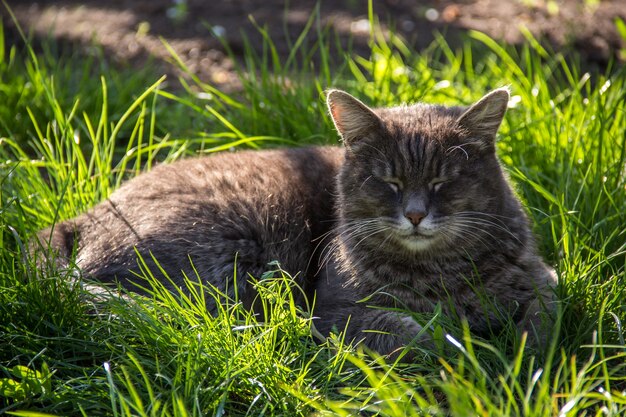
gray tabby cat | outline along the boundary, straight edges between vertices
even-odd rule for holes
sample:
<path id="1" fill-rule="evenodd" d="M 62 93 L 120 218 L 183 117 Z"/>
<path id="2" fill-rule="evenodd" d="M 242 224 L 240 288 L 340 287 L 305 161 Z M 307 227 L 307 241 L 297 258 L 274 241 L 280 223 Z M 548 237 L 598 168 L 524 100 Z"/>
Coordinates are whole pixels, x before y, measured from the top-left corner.
<path id="1" fill-rule="evenodd" d="M 468 109 L 421 105 L 372 110 L 345 92 L 334 90 L 328 93 L 329 110 L 345 145 L 345 152 L 333 146 L 226 154 L 190 159 L 160 166 L 129 181 L 107 199 L 87 213 L 38 233 L 44 248 L 48 242 L 67 266 L 73 253 L 82 274 L 104 282 L 117 281 L 134 291 L 137 251 L 153 272 L 158 272 L 153 256 L 175 285 L 182 286 L 183 275 L 200 277 L 232 296 L 236 293 L 251 308 L 256 294 L 247 276 L 260 277 L 270 261 L 279 260 L 284 270 L 296 275 L 311 297 L 316 290 L 315 326 L 324 333 L 347 327 L 348 339 L 361 340 L 379 353 L 389 353 L 413 339 L 422 329 L 410 316 L 388 310 L 397 307 L 426 313 L 441 301 L 448 312 L 465 316 L 475 331 L 482 332 L 499 327 L 499 318 L 483 306 L 485 298 L 507 311 L 527 330 L 538 324 L 541 307 L 549 302 L 555 274 L 540 260 L 523 209 L 507 182 L 495 154 L 495 136 L 506 109 L 509 92 L 497 89 Z M 332 240 L 323 260 L 317 248 L 326 235 Z M 236 268 L 238 279 L 235 287 L 232 277 Z"/>
<path id="2" fill-rule="evenodd" d="M 337 232 L 317 285 L 317 328 L 326 334 L 335 326 L 341 330 L 348 323 L 346 339 L 365 339 L 365 343 L 376 351 L 388 353 L 412 340 L 422 329 L 409 315 L 397 313 L 397 308 L 418 312 L 432 312 L 435 305 L 441 303 L 445 312 L 466 318 L 474 332 L 486 334 L 501 327 L 498 309 L 513 318 L 536 342 L 545 339 L 546 322 L 542 323 L 543 310 L 550 307 L 555 276 L 539 257 L 524 210 L 508 183 L 496 156 L 495 138 L 508 104 L 509 92 L 500 88 L 488 94 L 468 109 L 456 107 L 449 108 L 422 104 L 373 110 L 345 92 L 333 90 L 327 96 L 329 111 L 346 147 L 345 161 L 338 176 Z"/>

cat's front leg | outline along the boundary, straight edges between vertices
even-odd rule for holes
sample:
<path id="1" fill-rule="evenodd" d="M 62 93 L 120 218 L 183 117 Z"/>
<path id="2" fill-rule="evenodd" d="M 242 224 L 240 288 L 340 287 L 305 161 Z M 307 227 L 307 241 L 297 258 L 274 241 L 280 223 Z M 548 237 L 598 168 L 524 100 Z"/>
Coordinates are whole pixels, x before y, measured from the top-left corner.
<path id="1" fill-rule="evenodd" d="M 543 273 L 538 273 L 542 278 L 538 280 L 537 287 L 534 292 L 535 298 L 528 301 L 521 320 L 517 324 L 518 329 L 522 332 L 527 334 L 527 345 L 538 350 L 544 350 L 549 344 L 554 333 L 554 322 L 557 311 L 557 307 L 556 296 L 554 292 L 554 288 L 557 282 L 557 277 L 554 270 L 544 267 Z"/>
<path id="2" fill-rule="evenodd" d="M 393 357 L 399 354 L 405 346 L 414 343 L 420 345 L 433 345 L 431 336 L 409 315 L 383 308 L 386 300 L 377 303 L 370 297 L 364 296 L 370 291 L 361 291 L 357 288 L 346 283 L 333 267 L 323 269 L 324 274 L 317 279 L 315 291 L 314 325 L 324 338 L 332 332 L 343 332 L 346 343 L 359 343 L 380 354 Z M 410 359 L 410 355 L 406 355 L 405 360 Z"/>
<path id="3" fill-rule="evenodd" d="M 517 324 L 518 329 L 523 333 L 527 333 L 527 345 L 532 348 L 540 350 L 544 350 L 549 344 L 553 333 L 554 321 L 554 315 L 557 311 L 553 300 L 547 297 L 543 297 L 531 301 L 525 312 L 524 316 Z"/>
<path id="4" fill-rule="evenodd" d="M 374 351 L 394 357 L 401 352 L 403 348 L 412 343 L 431 346 L 432 344 L 432 339 L 428 333 L 411 316 L 401 313 L 379 310 L 370 308 L 360 313 L 360 318 L 352 317 L 355 323 L 351 323 L 348 325 L 348 331 L 357 341 L 361 336 L 365 345 Z M 350 329 L 350 324 L 354 327 L 354 331 Z"/>
<path id="5" fill-rule="evenodd" d="M 349 307 L 345 306 L 339 310 L 333 311 L 327 310 L 315 323 L 316 327 L 325 337 L 332 331 L 344 331 L 345 342 L 352 343 L 361 343 L 369 349 L 376 352 L 393 358 L 399 354 L 404 347 L 412 343 L 432 345 L 432 340 L 430 336 L 413 318 L 408 315 L 392 311 L 384 310 L 355 304 Z"/>

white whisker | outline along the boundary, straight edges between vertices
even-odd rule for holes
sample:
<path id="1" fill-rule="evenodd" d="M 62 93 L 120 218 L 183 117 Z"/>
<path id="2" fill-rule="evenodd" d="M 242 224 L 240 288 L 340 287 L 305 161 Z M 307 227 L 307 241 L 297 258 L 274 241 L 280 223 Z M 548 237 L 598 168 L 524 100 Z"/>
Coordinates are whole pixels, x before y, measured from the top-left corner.
<path id="1" fill-rule="evenodd" d="M 475 212 L 461 212 L 453 215 L 453 221 L 458 224 L 464 224 L 468 227 L 472 226 L 483 231 L 485 233 L 490 234 L 493 238 L 497 240 L 497 238 L 485 230 L 490 229 L 502 231 L 523 245 L 524 244 L 509 228 L 504 222 L 496 218 L 496 216 L 491 214 Z M 483 215 L 487 217 L 491 217 L 497 219 L 494 221 L 478 217 L 479 215 Z"/>
<path id="2" fill-rule="evenodd" d="M 360 245 L 363 241 L 374 235 L 390 229 L 389 220 L 384 218 L 373 218 L 369 219 L 355 220 L 338 225 L 324 235 L 322 241 L 331 236 L 333 237 L 324 247 L 320 253 L 320 259 L 318 272 L 325 265 L 327 265 L 335 251 L 339 250 L 342 243 L 353 242 L 360 239 L 352 248 L 353 249 Z M 316 248 L 317 249 L 322 242 L 320 242 Z"/>

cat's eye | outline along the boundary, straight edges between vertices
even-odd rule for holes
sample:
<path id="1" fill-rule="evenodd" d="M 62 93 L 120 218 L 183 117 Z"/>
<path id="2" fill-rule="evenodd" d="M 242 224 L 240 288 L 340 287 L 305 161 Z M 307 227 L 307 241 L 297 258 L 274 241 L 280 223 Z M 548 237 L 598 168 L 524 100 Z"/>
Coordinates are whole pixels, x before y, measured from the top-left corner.
<path id="1" fill-rule="evenodd" d="M 429 188 L 430 190 L 435 192 L 439 191 L 439 190 L 443 184 L 449 181 L 449 179 L 441 177 L 439 177 L 434 179 L 429 182 Z"/>
<path id="2" fill-rule="evenodd" d="M 402 189 L 402 184 L 399 179 L 393 178 L 383 178 L 383 180 L 395 193 L 399 193 Z"/>

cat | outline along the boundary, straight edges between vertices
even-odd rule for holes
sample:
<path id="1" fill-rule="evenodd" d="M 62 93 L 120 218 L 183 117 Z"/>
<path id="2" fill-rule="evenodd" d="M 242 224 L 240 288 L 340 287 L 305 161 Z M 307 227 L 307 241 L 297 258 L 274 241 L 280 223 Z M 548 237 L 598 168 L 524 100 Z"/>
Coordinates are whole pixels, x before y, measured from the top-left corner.
<path id="1" fill-rule="evenodd" d="M 326 94 L 330 115 L 345 145 L 228 153 L 189 159 L 158 167 L 129 181 L 106 200 L 84 214 L 39 232 L 41 247 L 51 246 L 66 267 L 73 257 L 83 275 L 105 282 L 117 282 L 136 292 L 137 252 L 153 272 L 165 271 L 170 280 L 163 280 L 171 288 L 183 286 L 183 277 L 197 275 L 231 297 L 238 296 L 247 308 L 253 308 L 256 294 L 247 277 L 260 277 L 272 261 L 279 261 L 315 303 L 314 326 L 326 337 L 333 329 L 346 330 L 347 339 L 363 343 L 382 354 L 391 354 L 425 331 L 410 315 L 396 312 L 397 308 L 429 313 L 441 301 L 446 312 L 466 318 L 476 333 L 499 328 L 499 318 L 484 308 L 485 298 L 510 314 L 525 331 L 539 327 L 541 310 L 550 302 L 555 273 L 538 257 L 527 217 L 509 185 L 495 154 L 495 136 L 506 110 L 509 94 L 502 89 L 489 93 L 468 109 L 421 104 L 373 110 L 347 93 L 333 89 Z"/>
<path id="2" fill-rule="evenodd" d="M 398 309 L 428 314 L 440 303 L 445 313 L 459 316 L 467 320 L 473 332 L 480 334 L 496 333 L 503 325 L 501 312 L 517 322 L 520 329 L 528 331 L 535 344 L 545 342 L 550 322 L 548 312 L 554 309 L 552 301 L 555 273 L 539 257 L 525 212 L 510 186 L 496 155 L 495 139 L 509 102 L 508 89 L 498 89 L 488 94 L 469 108 L 436 106 L 421 104 L 373 110 L 345 92 L 334 90 L 328 93 L 327 102 L 333 121 L 346 146 L 346 155 L 337 180 L 337 227 L 316 283 L 316 327 L 323 335 L 335 328 L 345 331 L 346 340 L 363 340 L 368 347 L 378 352 L 393 353 L 419 335 L 422 341 L 429 342 L 431 338 L 409 314 L 398 313 Z"/>

